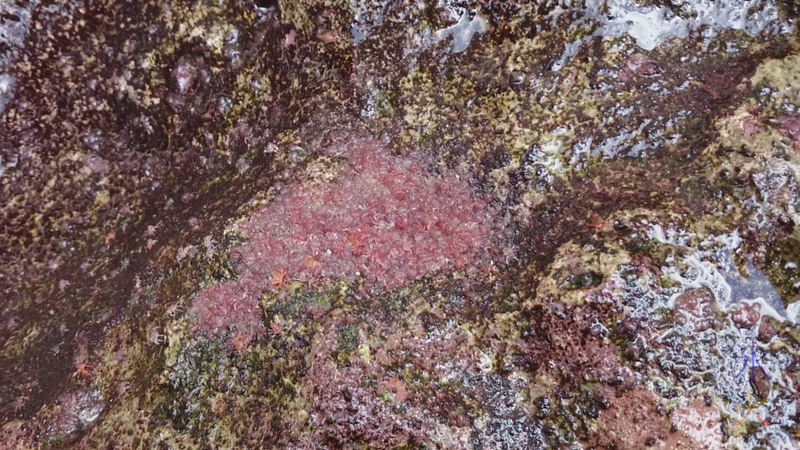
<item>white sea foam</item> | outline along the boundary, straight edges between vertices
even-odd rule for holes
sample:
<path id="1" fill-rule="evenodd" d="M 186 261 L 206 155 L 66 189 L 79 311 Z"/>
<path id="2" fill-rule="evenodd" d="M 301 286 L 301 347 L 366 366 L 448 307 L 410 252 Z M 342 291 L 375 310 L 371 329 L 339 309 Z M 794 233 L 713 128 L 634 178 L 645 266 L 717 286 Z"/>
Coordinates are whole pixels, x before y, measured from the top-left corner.
<path id="1" fill-rule="evenodd" d="M 687 249 L 691 252 L 680 259 L 682 267 L 673 264 L 663 268 L 665 275 L 680 283 L 683 288 L 705 288 L 712 292 L 721 310 L 726 311 L 733 305 L 741 302 L 758 303 L 761 307 L 761 314 L 770 316 L 782 321 L 787 320 L 797 324 L 797 313 L 791 316 L 784 307 L 782 298 L 770 281 L 768 277 L 749 261 L 746 261 L 743 268 L 739 269 L 733 259 L 742 241 L 736 230 L 732 234 L 712 235 L 693 247 L 688 242 L 692 235 L 685 232 L 665 228 L 658 224 L 652 224 L 647 236 L 661 243 Z M 677 293 L 670 298 L 669 306 L 673 308 Z"/>
<path id="2" fill-rule="evenodd" d="M 14 96 L 16 82 L 15 78 L 8 72 L 17 52 L 23 48 L 28 32 L 33 11 L 38 2 L 34 0 L 20 5 L 16 2 L 9 0 L 0 0 L 0 113 L 1 115 Z"/>
<path id="3" fill-rule="evenodd" d="M 627 35 L 634 39 L 638 46 L 646 50 L 652 50 L 671 38 L 684 38 L 699 32 L 704 38 L 710 38 L 727 29 L 741 30 L 752 36 L 764 33 L 786 33 L 790 31 L 785 25 L 779 22 L 778 10 L 773 1 L 756 0 L 685 0 L 673 3 L 681 15 L 676 15 L 673 10 L 664 6 L 643 6 L 633 0 L 588 0 L 587 8 L 602 25 L 594 35 L 614 38 Z"/>
<path id="4" fill-rule="evenodd" d="M 488 25 L 485 19 L 478 14 L 471 15 L 469 11 L 462 10 L 458 22 L 451 26 L 436 31 L 431 34 L 428 43 L 435 44 L 449 37 L 452 37 L 451 53 L 463 53 L 468 47 L 475 34 L 483 33 L 488 29 Z"/>

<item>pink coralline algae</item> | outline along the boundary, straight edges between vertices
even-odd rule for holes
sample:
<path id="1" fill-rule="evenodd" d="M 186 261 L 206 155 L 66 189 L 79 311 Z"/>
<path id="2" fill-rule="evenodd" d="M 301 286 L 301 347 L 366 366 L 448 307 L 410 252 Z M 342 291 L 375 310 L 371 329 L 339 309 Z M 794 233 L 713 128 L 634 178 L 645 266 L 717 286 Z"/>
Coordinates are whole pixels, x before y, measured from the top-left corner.
<path id="1" fill-rule="evenodd" d="M 249 240 L 237 250 L 241 255 L 238 280 L 212 287 L 198 294 L 193 303 L 200 326 L 207 331 L 235 328 L 246 335 L 260 334 L 264 328 L 245 324 L 257 306 L 256 299 L 264 289 L 280 289 L 284 283 L 294 280 L 309 282 L 326 278 L 352 281 L 362 276 L 367 287 L 394 289 L 416 279 L 439 271 L 488 266 L 490 260 L 489 249 L 497 237 L 493 211 L 488 202 L 473 193 L 466 183 L 449 171 L 439 176 L 430 174 L 418 158 L 391 155 L 376 141 L 363 140 L 327 149 L 326 154 L 346 157 L 333 182 L 299 184 L 278 195 L 273 202 L 255 213 L 241 228 Z"/>
<path id="2" fill-rule="evenodd" d="M 230 338 L 231 345 L 238 346 L 242 345 L 247 346 L 253 338 L 264 334 L 265 329 L 261 316 L 261 310 L 258 304 L 258 292 L 242 283 L 236 282 L 226 282 L 209 287 L 198 293 L 194 298 L 190 312 L 197 320 L 197 329 L 206 333 L 231 333 Z"/>

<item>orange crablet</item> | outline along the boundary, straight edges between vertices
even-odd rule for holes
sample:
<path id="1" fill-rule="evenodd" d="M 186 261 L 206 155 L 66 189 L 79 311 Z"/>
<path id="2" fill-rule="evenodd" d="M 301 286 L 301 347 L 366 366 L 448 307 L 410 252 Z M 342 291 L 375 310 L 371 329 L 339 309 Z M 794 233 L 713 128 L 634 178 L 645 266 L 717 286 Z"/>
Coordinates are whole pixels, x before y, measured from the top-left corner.
<path id="1" fill-rule="evenodd" d="M 317 259 L 312 256 L 309 256 L 305 257 L 302 263 L 305 268 L 310 272 L 315 272 L 320 268 L 321 264 Z"/>
<path id="2" fill-rule="evenodd" d="M 288 282 L 289 278 L 287 271 L 283 269 L 280 269 L 273 271 L 271 280 L 270 285 L 275 288 L 280 289 Z"/>
<path id="3" fill-rule="evenodd" d="M 234 348 L 239 354 L 243 353 L 249 344 L 249 340 L 242 335 L 241 331 L 237 331 L 233 339 L 233 344 Z"/>
<path id="4" fill-rule="evenodd" d="M 92 376 L 93 367 L 89 364 L 85 362 L 82 362 L 75 364 L 75 370 L 74 374 L 80 376 L 87 378 L 91 378 Z"/>

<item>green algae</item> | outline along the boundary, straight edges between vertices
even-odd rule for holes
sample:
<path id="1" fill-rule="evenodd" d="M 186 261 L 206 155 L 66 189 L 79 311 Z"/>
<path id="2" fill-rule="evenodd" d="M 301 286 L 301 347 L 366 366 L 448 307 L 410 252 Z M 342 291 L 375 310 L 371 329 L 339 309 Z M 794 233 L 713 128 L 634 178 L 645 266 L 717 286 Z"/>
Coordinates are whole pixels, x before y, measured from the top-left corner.
<path id="1" fill-rule="evenodd" d="M 358 347 L 358 332 L 359 328 L 358 324 L 341 325 L 336 332 L 337 340 L 333 355 L 334 359 L 340 366 L 349 362 L 355 351 Z"/>
<path id="2" fill-rule="evenodd" d="M 784 58 L 767 60 L 761 65 L 753 76 L 750 81 L 753 87 L 756 92 L 760 91 L 763 87 L 767 86 L 775 89 L 782 94 L 790 92 L 797 88 L 800 83 L 800 55 L 789 55 Z M 775 106 L 779 107 L 783 105 L 783 99 L 779 99 Z"/>
<path id="3" fill-rule="evenodd" d="M 772 286 L 774 286 L 783 301 L 785 307 L 800 300 L 800 293 L 797 286 L 800 282 L 800 273 L 797 268 L 798 261 L 797 260 L 800 253 L 800 237 L 795 233 L 776 242 L 774 246 L 770 248 L 765 258 L 764 267 L 764 272 L 767 276 Z"/>

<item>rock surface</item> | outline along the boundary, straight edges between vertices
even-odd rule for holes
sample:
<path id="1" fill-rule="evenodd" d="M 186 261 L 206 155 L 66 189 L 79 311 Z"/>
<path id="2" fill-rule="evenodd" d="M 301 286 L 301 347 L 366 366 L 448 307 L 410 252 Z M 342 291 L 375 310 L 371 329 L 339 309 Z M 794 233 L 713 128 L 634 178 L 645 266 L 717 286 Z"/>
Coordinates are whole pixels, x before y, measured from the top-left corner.
<path id="1" fill-rule="evenodd" d="M 299 1 L 143 2 L 5 2 L 0 10 L 0 448 L 617 448 L 796 448 L 800 439 L 798 413 L 800 361 L 800 64 L 796 5 L 785 0 L 461 2 Z"/>

